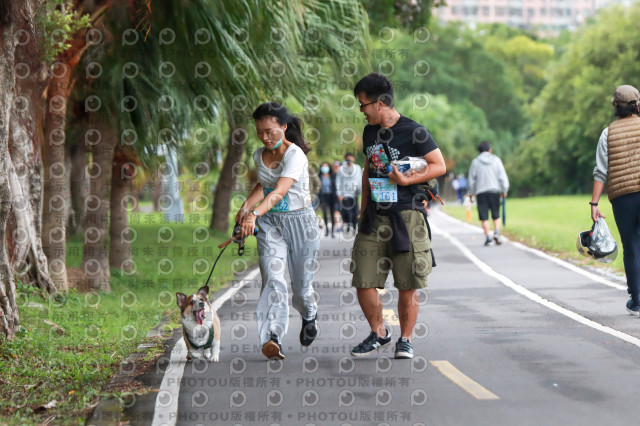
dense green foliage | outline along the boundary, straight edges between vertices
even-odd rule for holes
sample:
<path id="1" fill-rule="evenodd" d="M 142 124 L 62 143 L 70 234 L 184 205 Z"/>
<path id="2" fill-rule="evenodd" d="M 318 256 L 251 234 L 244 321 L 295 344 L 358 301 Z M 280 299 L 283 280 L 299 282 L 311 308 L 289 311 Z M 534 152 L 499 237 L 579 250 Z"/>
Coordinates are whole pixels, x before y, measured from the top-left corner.
<path id="1" fill-rule="evenodd" d="M 497 154 L 506 156 L 512 152 L 529 128 L 528 108 L 534 96 L 544 84 L 544 70 L 555 54 L 551 45 L 521 31 L 493 25 L 470 29 L 457 22 L 445 25 L 433 24 L 426 30 L 389 29 L 381 34 L 372 32 L 373 48 L 367 54 L 373 65 L 370 69 L 358 70 L 358 78 L 372 71 L 381 72 L 394 82 L 396 105 L 399 112 L 425 125 L 431 132 L 442 150 L 451 171 L 466 172 L 471 160 L 475 157 L 477 144 L 483 140 L 491 141 Z M 339 159 L 345 151 L 358 151 L 359 141 L 365 122 L 353 99 L 352 87 L 347 80 L 334 83 L 332 96 L 323 96 L 320 107 L 314 110 L 304 109 L 305 121 L 319 137 L 311 141 L 318 159 Z"/>
<path id="2" fill-rule="evenodd" d="M 566 193 L 589 192 L 593 181 L 592 174 L 595 163 L 595 152 L 598 139 L 602 131 L 614 118 L 610 99 L 616 87 L 621 84 L 639 85 L 640 65 L 638 54 L 640 50 L 640 27 L 636 24 L 640 18 L 640 10 L 635 6 L 619 7 L 603 10 L 593 23 L 584 27 L 566 47 L 566 51 L 552 67 L 548 78 L 548 82 L 535 102 L 532 111 L 532 136 L 521 143 L 517 153 L 506 166 L 521 193 Z"/>

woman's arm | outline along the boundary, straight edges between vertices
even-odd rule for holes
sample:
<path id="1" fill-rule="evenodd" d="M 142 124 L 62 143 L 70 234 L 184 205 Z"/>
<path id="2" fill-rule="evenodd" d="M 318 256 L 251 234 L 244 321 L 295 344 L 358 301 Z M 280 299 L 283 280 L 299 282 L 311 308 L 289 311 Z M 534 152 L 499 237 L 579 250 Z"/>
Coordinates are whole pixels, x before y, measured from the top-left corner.
<path id="1" fill-rule="evenodd" d="M 440 149 L 436 149 L 423 156 L 427 163 L 426 167 L 408 177 L 399 172 L 396 166 L 392 164 L 393 171 L 389 175 L 390 181 L 402 186 L 404 186 L 426 182 L 434 178 L 442 176 L 446 171 L 446 166 Z"/>
<path id="2" fill-rule="evenodd" d="M 592 196 L 592 203 L 598 203 L 601 195 L 603 191 L 605 184 L 597 180 L 594 180 Z M 596 222 L 600 216 L 601 217 L 606 218 L 600 211 L 598 206 L 591 205 L 591 217 L 594 222 Z"/>
<path id="3" fill-rule="evenodd" d="M 608 157 L 608 126 L 602 132 L 598 142 L 596 153 L 596 166 L 593 172 L 594 180 L 591 203 L 598 203 L 604 189 L 605 183 L 608 177 L 609 160 Z M 591 205 L 591 218 L 595 223 L 599 217 L 604 217 L 597 206 Z"/>
<path id="4" fill-rule="evenodd" d="M 266 213 L 284 198 L 292 185 L 295 181 L 294 178 L 282 177 L 279 178 L 273 191 L 268 194 L 257 207 L 258 217 Z M 240 238 L 244 238 L 253 234 L 257 217 L 257 216 L 251 213 L 245 216 L 242 222 L 242 227 L 240 235 Z"/>
<path id="5" fill-rule="evenodd" d="M 284 177 L 280 177 L 277 182 L 274 190 L 267 195 L 262 202 L 257 208 L 260 215 L 264 214 L 270 210 L 283 199 L 295 181 L 293 178 Z"/>
<path id="6" fill-rule="evenodd" d="M 236 216 L 236 223 L 242 223 L 245 217 L 249 214 L 251 209 L 259 202 L 264 199 L 263 189 L 262 185 L 259 183 L 254 186 L 254 187 L 248 197 L 242 205 Z"/>

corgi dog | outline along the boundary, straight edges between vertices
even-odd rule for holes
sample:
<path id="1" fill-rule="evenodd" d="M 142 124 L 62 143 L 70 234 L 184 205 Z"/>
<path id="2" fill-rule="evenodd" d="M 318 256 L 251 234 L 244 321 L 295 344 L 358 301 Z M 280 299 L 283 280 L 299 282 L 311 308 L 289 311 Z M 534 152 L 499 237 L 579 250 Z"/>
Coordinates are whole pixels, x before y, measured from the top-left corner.
<path id="1" fill-rule="evenodd" d="M 209 287 L 204 285 L 194 294 L 189 296 L 180 292 L 176 293 L 178 307 L 180 307 L 183 336 L 188 351 L 187 360 L 194 358 L 204 359 L 215 362 L 219 361 L 220 343 L 221 330 L 219 318 L 216 311 L 211 306 L 208 299 Z"/>

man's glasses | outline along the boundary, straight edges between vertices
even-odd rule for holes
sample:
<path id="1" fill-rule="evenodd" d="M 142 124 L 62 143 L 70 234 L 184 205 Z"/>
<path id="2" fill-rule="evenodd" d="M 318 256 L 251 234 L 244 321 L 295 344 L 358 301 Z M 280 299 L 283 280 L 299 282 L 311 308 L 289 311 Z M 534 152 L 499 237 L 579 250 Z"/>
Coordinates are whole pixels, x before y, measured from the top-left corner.
<path id="1" fill-rule="evenodd" d="M 369 103 L 363 104 L 360 102 L 358 102 L 358 105 L 361 110 L 365 107 L 372 104 L 374 104 L 378 101 L 374 101 Z"/>

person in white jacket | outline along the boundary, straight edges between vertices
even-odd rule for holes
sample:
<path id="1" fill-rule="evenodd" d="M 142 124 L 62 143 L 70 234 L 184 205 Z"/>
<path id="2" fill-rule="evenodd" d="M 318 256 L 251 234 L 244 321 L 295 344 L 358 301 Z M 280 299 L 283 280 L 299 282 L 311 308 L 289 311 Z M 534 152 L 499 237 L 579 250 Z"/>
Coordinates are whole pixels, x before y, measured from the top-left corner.
<path id="1" fill-rule="evenodd" d="M 468 193 L 471 199 L 476 196 L 479 216 L 486 238 L 484 245 L 489 247 L 495 241 L 496 245 L 502 243 L 500 235 L 500 197 L 506 198 L 509 187 L 509 181 L 501 159 L 492 153 L 490 143 L 484 140 L 478 146 L 479 155 L 472 162 L 469 170 L 468 179 Z M 490 209 L 494 225 L 493 238 L 490 233 L 490 227 L 488 219 L 488 213 Z"/>
<path id="2" fill-rule="evenodd" d="M 346 153 L 344 157 L 345 161 L 338 169 L 336 184 L 336 191 L 344 224 L 347 226 L 346 230 L 348 233 L 351 228 L 355 231 L 357 223 L 358 211 L 358 197 L 361 193 L 362 177 L 362 168 L 354 162 L 355 158 L 352 153 Z"/>

